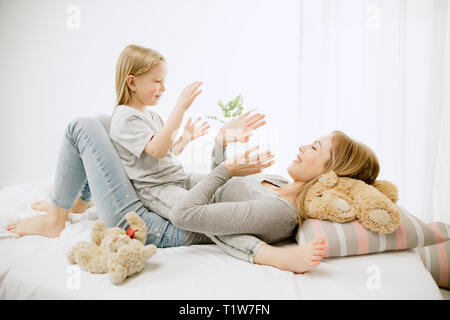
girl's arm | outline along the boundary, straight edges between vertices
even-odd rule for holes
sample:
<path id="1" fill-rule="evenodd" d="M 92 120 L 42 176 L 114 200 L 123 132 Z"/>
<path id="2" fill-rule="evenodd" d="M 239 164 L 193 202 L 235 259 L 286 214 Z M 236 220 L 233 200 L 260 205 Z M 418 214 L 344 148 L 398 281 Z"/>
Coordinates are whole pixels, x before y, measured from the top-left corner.
<path id="1" fill-rule="evenodd" d="M 181 94 L 178 101 L 161 130 L 154 135 L 147 144 L 144 151 L 150 155 L 157 158 L 163 158 L 168 152 L 172 146 L 176 136 L 176 132 L 179 128 L 186 110 L 188 110 L 194 100 L 203 90 L 196 91 L 203 82 L 194 82 L 186 87 Z"/>
<path id="2" fill-rule="evenodd" d="M 172 146 L 174 137 L 173 136 L 176 131 L 179 127 L 182 121 L 184 115 L 185 109 L 177 105 L 172 111 L 162 129 L 153 136 L 147 144 L 144 150 L 146 153 L 156 158 L 163 158 L 168 152 Z"/>
<path id="3" fill-rule="evenodd" d="M 208 133 L 208 130 L 210 127 L 207 121 L 201 122 L 201 117 L 198 117 L 196 121 L 192 122 L 192 120 L 190 117 L 184 128 L 183 133 L 175 143 L 173 144 L 172 149 L 175 155 L 178 156 L 190 142 Z"/>
<path id="4" fill-rule="evenodd" d="M 177 141 L 173 144 L 172 149 L 175 156 L 178 156 L 184 149 L 189 143 L 191 140 L 186 139 L 186 137 L 184 136 L 180 136 Z"/>

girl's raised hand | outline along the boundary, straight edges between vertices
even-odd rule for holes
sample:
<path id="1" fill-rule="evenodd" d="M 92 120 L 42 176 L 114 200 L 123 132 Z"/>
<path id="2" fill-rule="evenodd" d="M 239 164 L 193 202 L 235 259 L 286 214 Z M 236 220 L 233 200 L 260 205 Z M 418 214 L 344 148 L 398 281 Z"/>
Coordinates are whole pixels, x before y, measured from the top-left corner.
<path id="1" fill-rule="evenodd" d="M 185 111 L 188 110 L 194 100 L 202 91 L 203 90 L 197 90 L 202 84 L 202 82 L 198 82 L 198 81 L 190 84 L 182 91 L 177 102 L 176 107 L 181 109 Z"/>
<path id="2" fill-rule="evenodd" d="M 252 136 L 252 131 L 255 130 L 267 122 L 263 120 L 266 115 L 258 113 L 250 116 L 250 112 L 246 112 L 246 113 L 237 118 L 232 120 L 224 125 L 219 131 L 216 138 L 216 141 L 223 146 L 224 146 L 231 142 L 239 142 L 244 143 L 248 142 L 250 136 Z"/>
<path id="3" fill-rule="evenodd" d="M 207 121 L 201 122 L 201 117 L 199 117 L 193 122 L 192 123 L 192 118 L 189 118 L 187 123 L 184 128 L 184 133 L 186 136 L 187 141 L 191 141 L 204 135 L 208 133 L 208 129 L 211 127 Z"/>
<path id="4" fill-rule="evenodd" d="M 258 146 L 254 146 L 243 153 L 235 156 L 224 161 L 224 164 L 231 176 L 245 176 L 254 174 L 262 172 L 262 170 L 268 167 L 274 163 L 274 155 L 268 150 L 264 152 L 251 155 L 249 155 L 260 147 Z"/>

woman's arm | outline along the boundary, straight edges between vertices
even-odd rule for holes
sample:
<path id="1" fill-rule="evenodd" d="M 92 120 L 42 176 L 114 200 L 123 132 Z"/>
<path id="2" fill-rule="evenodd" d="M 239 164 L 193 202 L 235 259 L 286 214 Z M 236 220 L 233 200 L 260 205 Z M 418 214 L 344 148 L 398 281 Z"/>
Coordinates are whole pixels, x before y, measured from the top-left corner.
<path id="1" fill-rule="evenodd" d="M 267 244 L 255 236 L 242 234 L 230 235 L 213 235 L 207 234 L 210 239 L 222 250 L 228 254 L 238 259 L 252 263 L 255 263 L 254 258 L 259 256 L 257 253 L 260 247 Z M 219 144 L 220 136 L 214 140 L 214 145 L 211 154 L 211 171 L 226 160 L 226 145 Z"/>
<path id="2" fill-rule="evenodd" d="M 275 229 L 284 231 L 291 228 L 291 225 L 285 226 L 286 222 L 283 218 L 280 207 L 284 203 L 276 201 L 272 198 L 263 198 L 254 200 L 214 203 L 210 204 L 210 200 L 218 188 L 228 181 L 231 176 L 246 175 L 259 172 L 273 163 L 271 154 L 266 153 L 249 156 L 250 152 L 257 149 L 253 148 L 244 153 L 222 163 L 193 187 L 172 209 L 170 213 L 170 219 L 174 225 L 186 230 L 215 235 L 220 235 L 250 233 L 252 234 L 276 236 Z M 268 228 L 269 224 L 278 228 Z"/>
<path id="3" fill-rule="evenodd" d="M 255 263 L 255 257 L 259 257 L 258 253 L 261 246 L 266 245 L 266 243 L 255 236 L 242 234 L 230 235 L 208 235 L 208 237 L 222 250 L 228 254 L 238 259 L 252 263 Z M 215 139 L 213 148 L 211 154 L 211 171 L 226 160 L 226 148 L 227 144 L 222 145 L 221 137 L 219 134 Z"/>
<path id="4" fill-rule="evenodd" d="M 251 135 L 253 130 L 255 130 L 266 123 L 264 120 L 265 115 L 258 113 L 250 116 L 250 111 L 225 124 L 219 131 L 214 141 L 214 144 L 211 155 L 212 162 L 211 163 L 211 170 L 213 170 L 220 164 L 226 160 L 226 148 L 229 142 L 237 142 L 246 143 Z"/>
<path id="5" fill-rule="evenodd" d="M 211 156 L 211 171 L 215 169 L 215 168 L 226 160 L 226 145 L 222 145 L 218 143 L 218 138 L 216 137 L 214 141 L 214 145 L 212 149 Z"/>

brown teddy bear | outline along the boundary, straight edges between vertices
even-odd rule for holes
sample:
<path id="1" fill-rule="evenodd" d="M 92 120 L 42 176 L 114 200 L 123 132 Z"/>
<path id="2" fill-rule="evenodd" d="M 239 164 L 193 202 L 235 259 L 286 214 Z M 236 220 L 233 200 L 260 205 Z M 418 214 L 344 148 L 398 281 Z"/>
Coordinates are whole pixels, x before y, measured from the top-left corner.
<path id="1" fill-rule="evenodd" d="M 357 219 L 362 226 L 372 231 L 380 233 L 391 233 L 400 225 L 400 211 L 394 204 L 398 199 L 398 191 L 396 186 L 389 181 L 381 180 L 375 181 L 373 185 L 369 185 L 361 180 L 345 177 L 338 177 L 334 171 L 330 171 L 321 175 L 318 180 L 309 189 L 305 198 L 305 205 L 306 217 L 315 219 L 328 220 L 341 223 Z"/>
<path id="2" fill-rule="evenodd" d="M 121 284 L 128 277 L 140 271 L 144 268 L 146 262 L 156 251 L 156 246 L 152 245 L 145 246 L 147 231 L 145 223 L 137 213 L 133 212 L 129 212 L 124 216 L 130 225 L 126 233 L 122 228 L 113 228 L 107 229 L 103 223 L 98 219 L 94 224 L 91 236 L 91 243 L 84 241 L 78 242 L 70 251 L 67 256 L 70 263 L 73 264 L 77 263 L 84 269 L 92 273 L 109 273 L 109 279 L 114 284 Z"/>

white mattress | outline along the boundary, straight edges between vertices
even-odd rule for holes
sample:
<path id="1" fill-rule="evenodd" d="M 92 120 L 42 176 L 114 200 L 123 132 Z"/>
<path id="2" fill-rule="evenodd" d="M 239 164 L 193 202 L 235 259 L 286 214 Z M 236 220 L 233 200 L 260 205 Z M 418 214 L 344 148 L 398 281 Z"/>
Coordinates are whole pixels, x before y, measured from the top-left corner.
<path id="1" fill-rule="evenodd" d="M 317 268 L 307 273 L 298 275 L 266 266 L 253 265 L 229 256 L 214 245 L 200 245 L 184 247 L 158 249 L 157 253 L 149 259 L 144 270 L 140 273 L 126 280 L 122 285 L 116 286 L 110 283 L 107 275 L 91 274 L 81 270 L 77 277 L 77 270 L 66 261 L 66 252 L 77 241 L 88 240 L 93 221 L 90 215 L 84 214 L 66 228 L 59 238 L 53 239 L 37 236 L 30 236 L 18 238 L 7 238 L 8 232 L 0 232 L 0 299 L 413 299 L 443 299 L 440 291 L 414 250 L 398 252 L 388 252 L 363 256 L 324 259 Z M 39 199 L 48 199 L 51 188 L 51 179 L 6 188 L 0 191 L 0 229 L 4 228 L 10 221 L 39 214 L 28 207 L 30 203 Z M 291 242 L 281 246 L 296 245 Z"/>

